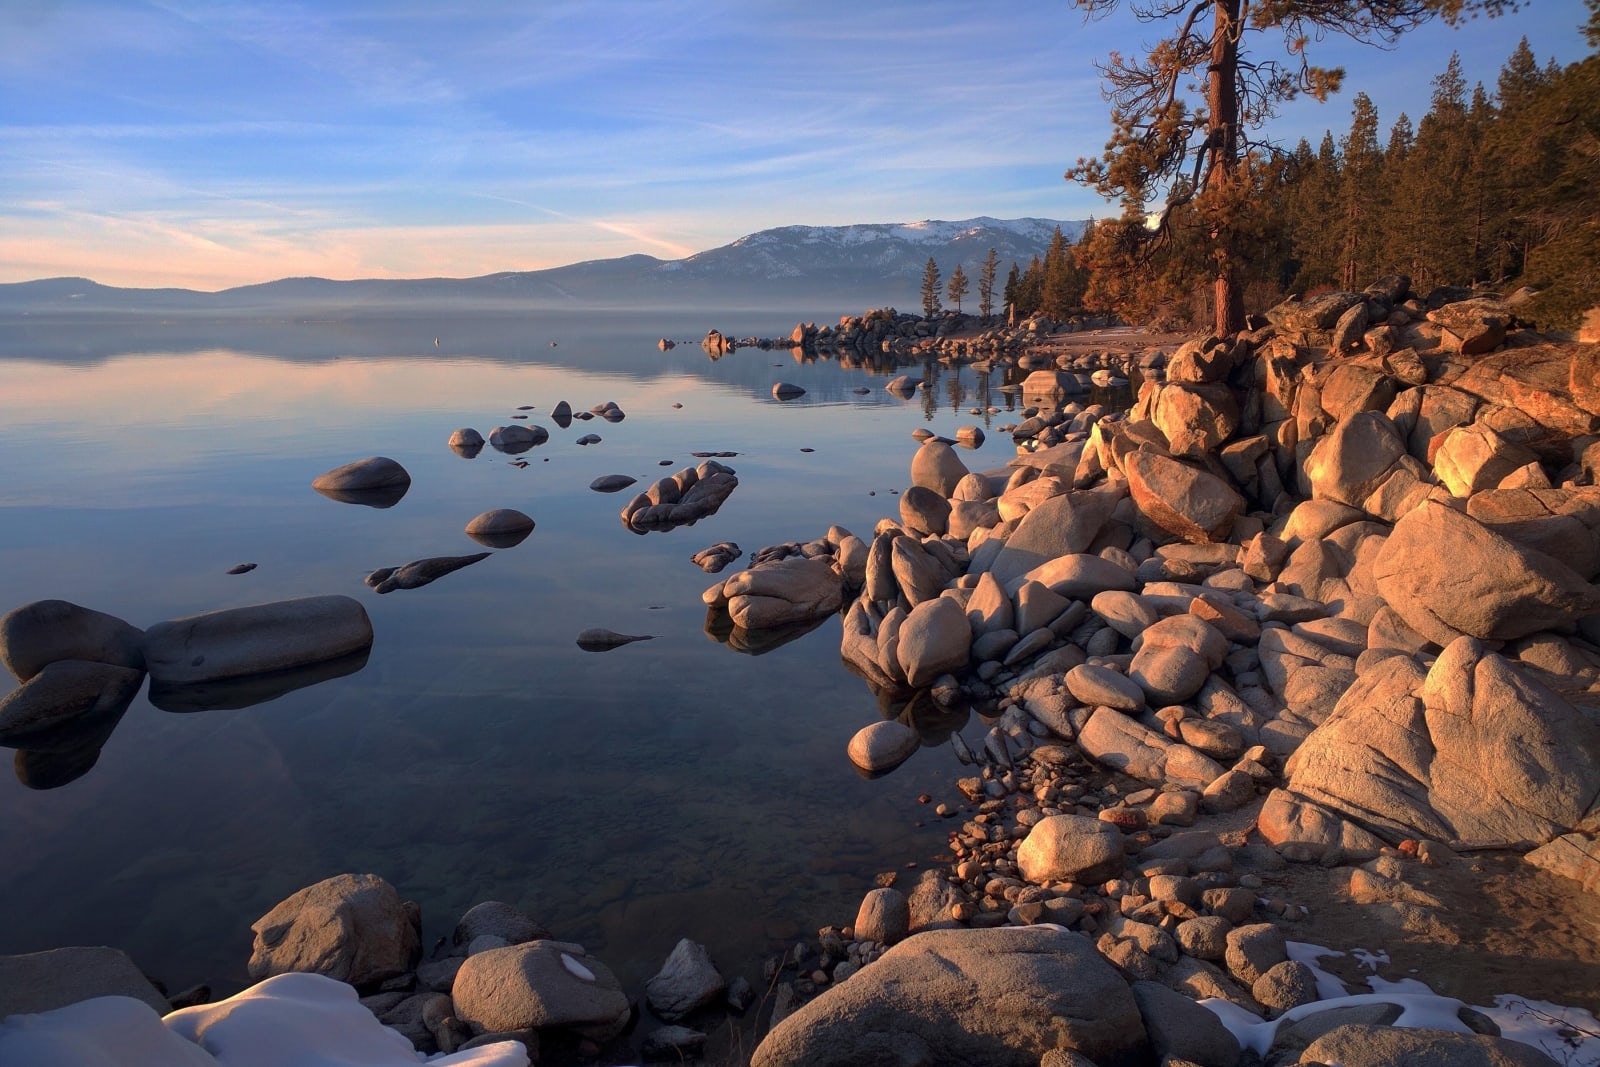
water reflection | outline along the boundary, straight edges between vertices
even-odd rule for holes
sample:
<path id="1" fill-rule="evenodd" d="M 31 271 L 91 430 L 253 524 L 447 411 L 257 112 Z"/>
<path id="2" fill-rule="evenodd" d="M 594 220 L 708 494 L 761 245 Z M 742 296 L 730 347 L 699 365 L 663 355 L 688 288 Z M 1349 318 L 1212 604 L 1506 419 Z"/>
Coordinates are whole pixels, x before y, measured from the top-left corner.
<path id="1" fill-rule="evenodd" d="M 357 673 L 367 665 L 371 650 L 369 646 L 333 659 L 279 671 L 231 678 L 179 684 L 151 681 L 148 699 L 153 706 L 166 712 L 183 713 L 241 709 L 273 701 L 298 690 Z"/>
<path id="2" fill-rule="evenodd" d="M 733 651 L 752 656 L 762 656 L 817 630 L 824 622 L 837 617 L 833 614 L 771 628 L 749 629 L 736 625 L 728 611 L 727 602 L 708 607 L 703 629 L 706 635 Z"/>

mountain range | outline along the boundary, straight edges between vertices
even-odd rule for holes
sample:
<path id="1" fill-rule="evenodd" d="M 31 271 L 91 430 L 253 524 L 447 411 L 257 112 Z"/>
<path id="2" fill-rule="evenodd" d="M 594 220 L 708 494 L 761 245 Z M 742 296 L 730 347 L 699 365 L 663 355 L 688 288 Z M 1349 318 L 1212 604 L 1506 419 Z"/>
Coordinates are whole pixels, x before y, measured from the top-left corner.
<path id="1" fill-rule="evenodd" d="M 83 278 L 56 278 L 0 285 L 0 315 L 23 316 L 150 314 L 260 314 L 279 308 L 356 311 L 422 307 L 526 309 L 747 307 L 776 308 L 829 304 L 855 310 L 884 306 L 921 308 L 921 282 L 927 259 L 932 256 L 946 280 L 958 262 L 972 281 L 965 305 L 977 306 L 978 269 L 992 246 L 998 257 L 997 291 L 1012 263 L 1022 267 L 1046 250 L 1058 225 L 1069 241 L 1077 239 L 1086 223 L 1035 218 L 1003 220 L 984 216 L 965 220 L 828 226 L 788 226 L 760 231 L 725 245 L 678 260 L 632 255 L 534 271 L 504 272 L 469 278 L 373 279 L 342 281 L 319 278 L 291 278 L 211 292 L 172 288 L 144 289 L 105 286 Z"/>

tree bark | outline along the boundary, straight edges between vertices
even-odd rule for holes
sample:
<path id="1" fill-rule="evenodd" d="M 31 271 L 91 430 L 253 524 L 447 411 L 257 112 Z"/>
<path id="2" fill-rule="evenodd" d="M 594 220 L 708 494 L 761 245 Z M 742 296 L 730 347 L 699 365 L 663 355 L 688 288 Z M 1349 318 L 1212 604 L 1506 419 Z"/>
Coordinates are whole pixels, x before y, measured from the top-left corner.
<path id="1" fill-rule="evenodd" d="M 1239 105 L 1237 92 L 1239 0 L 1214 0 L 1215 10 L 1211 57 L 1208 73 L 1208 108 L 1210 124 L 1207 151 L 1210 155 L 1206 184 L 1224 189 L 1236 181 L 1239 161 Z M 1212 240 L 1219 258 L 1214 297 L 1216 335 L 1225 336 L 1244 329 L 1243 301 L 1227 233 L 1213 231 Z"/>

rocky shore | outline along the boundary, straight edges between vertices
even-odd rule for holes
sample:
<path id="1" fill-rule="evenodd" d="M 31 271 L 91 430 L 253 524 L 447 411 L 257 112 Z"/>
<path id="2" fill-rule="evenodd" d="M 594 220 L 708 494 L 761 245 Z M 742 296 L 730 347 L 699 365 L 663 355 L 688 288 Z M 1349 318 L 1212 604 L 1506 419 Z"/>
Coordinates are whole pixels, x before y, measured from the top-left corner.
<path id="1" fill-rule="evenodd" d="M 937 813 L 956 820 L 946 867 L 869 895 L 854 923 L 823 928 L 812 959 L 778 990 L 777 1023 L 754 1057 L 758 1065 L 860 1062 L 863 1047 L 904 1062 L 1095 1063 L 1392 1062 L 1403 1044 L 1424 1043 L 1441 1062 L 1550 1062 L 1465 1008 L 1447 1026 L 1472 1035 L 1397 1034 L 1398 1004 L 1350 1015 L 1285 934 L 1316 939 L 1318 912 L 1276 891 L 1302 868 L 1325 873 L 1315 903 L 1357 907 L 1371 941 L 1457 945 L 1484 939 L 1447 902 L 1500 857 L 1559 875 L 1584 938 L 1554 946 L 1569 1002 L 1599 1008 L 1600 940 L 1592 926 L 1600 871 L 1600 503 L 1600 349 L 1524 330 L 1513 302 L 1454 290 L 1415 295 L 1402 277 L 1281 306 L 1239 337 L 1195 339 L 1144 365 L 1138 400 L 1126 415 L 1068 401 L 1077 378 L 1048 370 L 1028 382 L 1039 403 L 1014 430 L 1019 456 L 1003 471 L 969 471 L 949 440 L 922 443 L 895 515 L 863 539 L 839 528 L 707 590 L 707 603 L 792 624 L 845 603 L 841 656 L 878 694 L 887 719 L 862 729 L 847 748 L 863 773 L 886 773 L 924 747 L 945 743 L 974 771 Z M 1061 975 L 1033 977 L 1043 953 L 1096 990 L 1063 1006 Z M 1228 1032 L 1294 1018 L 1257 1049 Z M 1234 1005 L 1243 1016 L 1194 1007 L 1195 997 Z"/>
<path id="2" fill-rule="evenodd" d="M 214 1005 L 204 987 L 168 996 L 113 949 L 70 949 L 1 959 L 0 1059 L 50 1040 L 50 1019 L 88 996 L 131 996 L 118 1018 L 72 1015 L 62 1033 L 103 1033 L 111 1049 L 141 1025 L 199 1064 L 228 1066 L 228 1035 L 273 1032 L 275 1063 L 324 1063 L 289 1020 L 324 1015 L 377 1050 L 361 1061 L 496 1065 L 640 1058 L 781 1065 L 859 1064 L 1178 1065 L 1585 1062 L 1588 1018 L 1542 1052 L 1518 1040 L 1517 1009 L 1476 1000 L 1481 985 L 1435 997 L 1367 975 L 1361 961 L 1488 960 L 1522 952 L 1537 962 L 1478 976 L 1539 983 L 1501 988 L 1600 1011 L 1600 365 L 1600 347 L 1543 336 L 1519 322 L 1516 302 L 1451 290 L 1417 295 L 1402 277 L 1363 290 L 1286 303 L 1238 336 L 1156 344 L 1132 334 L 1089 340 L 1092 322 L 977 328 L 957 315 L 929 321 L 882 310 L 776 340 L 705 338 L 714 359 L 747 343 L 864 360 L 910 357 L 1013 364 L 1027 371 L 1013 461 L 1000 470 L 970 470 L 960 451 L 983 440 L 979 427 L 919 444 L 896 512 L 863 537 L 835 525 L 818 538 L 765 547 L 705 591 L 708 625 L 736 647 L 761 648 L 840 616 L 842 656 L 884 711 L 839 747 L 865 776 L 889 774 L 908 759 L 949 758 L 949 791 L 924 797 L 926 818 L 946 820 L 949 851 L 913 878 L 887 871 L 854 915 L 809 917 L 819 934 L 774 953 L 757 983 L 724 975 L 697 941 L 682 939 L 642 990 L 626 990 L 602 960 L 503 902 L 478 904 L 435 946 L 421 944 L 421 910 L 377 874 L 345 873 L 295 892 L 253 924 L 252 989 Z M 25 683 L 0 719 L 57 776 L 86 768 L 147 671 L 178 695 L 364 653 L 372 634 L 359 603 L 330 596 L 173 621 L 144 631 L 75 605 L 42 601 L 0 623 L 6 665 Z M 659 480 L 620 511 L 638 534 L 710 517 L 738 483 L 732 469 L 710 461 Z M 410 483 L 377 456 L 329 473 L 317 491 L 347 502 L 389 507 Z M 428 582 L 481 557 L 435 557 L 369 576 L 376 592 Z M 526 537 L 533 520 L 503 509 L 472 520 L 486 544 Z M 1138 381 L 1132 410 L 1086 402 L 1091 386 Z M 578 646 L 601 652 L 647 636 L 589 630 Z M 711 574 L 740 557 L 726 541 L 694 557 Z M 509 454 L 532 447 L 510 426 L 488 439 Z M 1518 883 L 1550 890 L 1529 916 Z M 459 430 L 451 448 L 481 449 L 483 437 Z M 727 1035 L 762 1032 L 753 1051 Z"/>

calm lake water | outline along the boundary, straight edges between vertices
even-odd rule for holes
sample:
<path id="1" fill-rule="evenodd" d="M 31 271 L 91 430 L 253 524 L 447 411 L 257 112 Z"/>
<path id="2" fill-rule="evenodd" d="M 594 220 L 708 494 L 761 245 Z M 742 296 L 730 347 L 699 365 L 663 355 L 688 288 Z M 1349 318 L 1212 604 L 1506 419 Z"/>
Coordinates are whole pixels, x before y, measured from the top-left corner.
<path id="1" fill-rule="evenodd" d="M 756 658 L 708 637 L 700 593 L 714 581 L 687 557 L 722 539 L 746 549 L 820 536 L 836 522 L 867 538 L 906 484 L 917 426 L 953 437 L 958 426 L 1018 420 L 967 412 L 1016 397 L 969 369 L 906 368 L 938 379 L 927 393 L 905 401 L 882 390 L 891 369 L 855 368 L 750 348 L 712 362 L 696 344 L 658 352 L 658 337 L 699 338 L 712 326 L 732 334 L 787 335 L 794 313 L 745 314 L 480 316 L 98 326 L 11 324 L 0 347 L 0 612 L 43 597 L 70 600 L 144 625 L 201 612 L 307 595 L 346 594 L 365 604 L 377 636 L 365 668 L 250 707 L 181 714 L 136 699 L 87 774 L 51 790 L 0 773 L 0 953 L 82 944 L 114 944 L 174 990 L 205 980 L 225 992 L 244 982 L 253 921 L 294 890 L 340 872 L 377 872 L 422 906 L 428 946 L 476 901 L 503 899 L 599 955 L 636 991 L 682 935 L 705 942 L 725 972 L 759 978 L 759 958 L 827 922 L 848 922 L 876 872 L 927 863 L 944 848 L 944 829 L 917 795 L 951 796 L 957 766 L 948 747 L 926 749 L 889 777 L 863 781 L 844 756 L 850 734 L 884 714 L 868 688 L 841 665 L 837 620 Z M 613 472 L 648 481 L 697 461 L 691 451 L 730 451 L 741 484 L 716 515 L 693 526 L 639 537 L 617 518 L 630 493 L 598 494 L 588 483 Z M 376 596 L 361 579 L 377 567 L 480 550 L 461 528 L 480 511 L 520 508 L 538 523 L 528 540 L 423 588 Z M 317 473 L 374 453 L 398 459 L 414 477 L 405 499 L 386 511 L 335 502 L 310 490 Z M 552 432 L 521 469 L 492 448 L 467 461 L 445 445 L 454 428 L 506 425 L 519 413 Z M 582 652 L 573 639 L 589 626 L 656 636 L 604 654 Z M 554 425 L 547 412 L 562 399 L 578 410 L 615 400 L 627 419 Z M 1000 467 L 1013 453 L 1008 435 L 992 433 L 969 467 Z M 770 393 L 778 380 L 802 385 L 805 397 L 779 404 Z"/>

